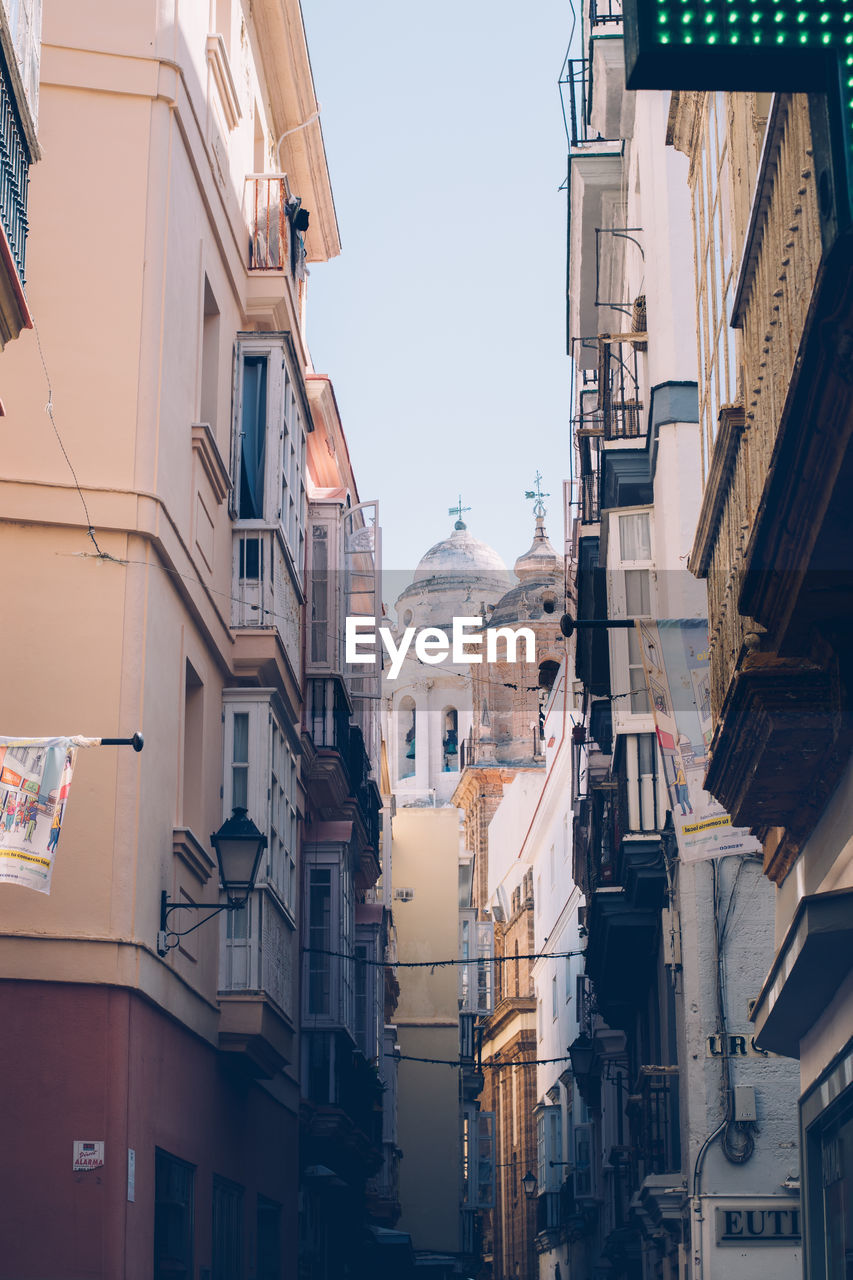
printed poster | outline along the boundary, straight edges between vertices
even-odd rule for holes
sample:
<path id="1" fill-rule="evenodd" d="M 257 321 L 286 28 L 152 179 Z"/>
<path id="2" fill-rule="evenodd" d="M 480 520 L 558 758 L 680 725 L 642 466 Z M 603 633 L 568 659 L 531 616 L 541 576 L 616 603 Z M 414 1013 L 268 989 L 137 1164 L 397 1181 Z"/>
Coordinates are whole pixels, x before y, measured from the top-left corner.
<path id="1" fill-rule="evenodd" d="M 49 895 L 52 871 L 60 839 L 76 756 L 76 739 L 66 738 L 16 739 L 0 737 L 0 883 L 17 884 Z"/>
<path id="2" fill-rule="evenodd" d="M 655 622 L 637 620 L 644 666 L 681 860 L 686 862 L 730 854 L 760 852 L 760 842 L 745 828 L 733 828 L 730 816 L 704 788 L 712 731 L 707 620 L 703 619 L 668 619 Z"/>

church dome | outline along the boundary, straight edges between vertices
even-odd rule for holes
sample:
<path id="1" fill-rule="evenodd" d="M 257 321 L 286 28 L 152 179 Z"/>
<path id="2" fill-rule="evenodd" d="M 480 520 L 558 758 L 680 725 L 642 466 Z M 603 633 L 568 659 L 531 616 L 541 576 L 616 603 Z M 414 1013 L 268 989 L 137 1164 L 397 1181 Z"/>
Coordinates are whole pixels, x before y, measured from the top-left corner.
<path id="1" fill-rule="evenodd" d="M 493 626 L 529 621 L 544 620 L 555 613 L 563 598 L 563 562 L 547 537 L 544 526 L 544 517 L 538 514 L 532 546 L 515 562 L 514 570 L 519 582 L 505 593 L 497 604 L 489 622 Z"/>
<path id="2" fill-rule="evenodd" d="M 451 535 L 433 545 L 420 560 L 414 574 L 414 582 L 421 582 L 431 578 L 462 575 L 489 579 L 496 575 L 505 582 L 507 578 L 507 569 L 499 554 L 490 546 L 473 536 L 462 521 L 457 521 Z"/>
<path id="3" fill-rule="evenodd" d="M 395 608 L 400 625 L 430 625 L 446 629 L 454 616 L 486 616 L 495 603 L 507 590 L 513 580 L 502 559 L 492 547 L 473 536 L 461 520 L 457 520 L 452 533 L 432 546 L 419 561 L 412 580 L 397 598 Z"/>

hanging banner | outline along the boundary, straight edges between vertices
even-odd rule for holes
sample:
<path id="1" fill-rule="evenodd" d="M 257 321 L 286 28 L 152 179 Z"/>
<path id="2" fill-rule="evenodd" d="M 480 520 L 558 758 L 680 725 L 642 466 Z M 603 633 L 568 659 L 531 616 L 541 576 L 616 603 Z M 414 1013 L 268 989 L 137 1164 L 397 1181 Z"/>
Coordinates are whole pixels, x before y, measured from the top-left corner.
<path id="1" fill-rule="evenodd" d="M 668 619 L 651 622 L 638 619 L 636 623 L 666 781 L 681 860 L 688 862 L 727 854 L 761 852 L 760 842 L 746 829 L 732 827 L 731 818 L 703 786 L 712 734 L 707 620 L 703 619 Z"/>
<path id="2" fill-rule="evenodd" d="M 97 740 L 78 738 L 42 738 L 22 739 L 0 738 L 0 883 L 16 884 L 49 894 L 52 871 L 71 783 L 77 747 Z"/>

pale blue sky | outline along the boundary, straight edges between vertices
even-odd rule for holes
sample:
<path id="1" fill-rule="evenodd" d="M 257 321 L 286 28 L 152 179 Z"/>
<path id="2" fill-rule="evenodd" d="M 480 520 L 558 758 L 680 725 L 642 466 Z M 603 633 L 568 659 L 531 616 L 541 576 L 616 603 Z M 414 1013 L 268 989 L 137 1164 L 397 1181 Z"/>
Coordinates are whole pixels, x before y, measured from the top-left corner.
<path id="1" fill-rule="evenodd" d="M 568 0 L 540 0 L 534 7 L 503 0 L 302 0 L 343 247 L 341 257 L 310 269 L 308 333 L 315 368 L 333 379 L 363 499 L 379 497 L 386 568 L 409 568 L 453 526 L 447 511 L 461 490 L 471 532 L 493 545 L 510 565 L 531 542 L 533 521 L 523 494 L 540 468 L 549 499 L 548 530 L 559 549 L 562 529 L 561 482 L 568 473 L 568 361 L 565 354 L 566 195 L 559 189 L 565 177 L 567 149 L 557 82 L 573 22 Z"/>

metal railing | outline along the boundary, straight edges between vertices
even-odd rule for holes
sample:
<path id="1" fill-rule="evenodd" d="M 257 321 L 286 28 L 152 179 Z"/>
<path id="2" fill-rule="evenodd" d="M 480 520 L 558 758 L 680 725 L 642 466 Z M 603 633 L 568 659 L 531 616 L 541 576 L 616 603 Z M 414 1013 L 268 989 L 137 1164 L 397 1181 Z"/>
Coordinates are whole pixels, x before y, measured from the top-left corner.
<path id="1" fill-rule="evenodd" d="M 642 405 L 639 388 L 639 366 L 636 345 L 633 341 L 611 340 L 603 336 L 600 340 L 599 373 L 599 406 L 603 413 L 604 440 L 630 439 L 637 438 L 643 434 Z"/>
<path id="2" fill-rule="evenodd" d="M 638 1166 L 638 1181 L 648 1176 L 679 1172 L 681 1161 L 678 1110 L 678 1066 L 642 1066 L 627 1106 L 631 1127 L 631 1138 Z"/>
<path id="3" fill-rule="evenodd" d="M 335 749 L 348 758 L 350 747 L 350 714 L 349 707 L 340 677 L 311 678 L 308 683 L 308 724 L 315 747 Z"/>
<path id="4" fill-rule="evenodd" d="M 600 518 L 601 507 L 600 502 L 600 476 L 597 468 L 594 472 L 581 474 L 581 524 L 588 524 L 597 523 Z"/>
<path id="5" fill-rule="evenodd" d="M 25 283 L 25 265 L 27 224 L 27 195 L 29 164 L 29 156 L 17 107 L 10 91 L 5 62 L 0 55 L 0 219 L 21 284 Z"/>
<path id="6" fill-rule="evenodd" d="M 621 24 L 623 19 L 622 0 L 590 0 L 590 26 L 593 30 L 597 27 L 606 25 Z"/>
<path id="7" fill-rule="evenodd" d="M 560 81 L 560 88 L 566 131 L 571 148 L 589 141 L 587 94 L 588 90 L 587 79 L 588 59 L 566 59 Z M 568 97 L 568 117 L 566 114 Z"/>

